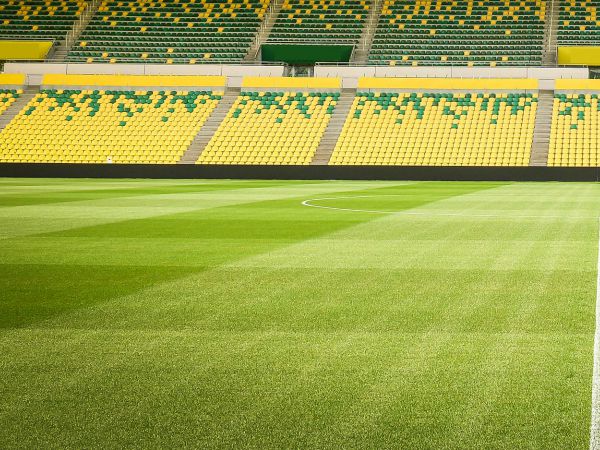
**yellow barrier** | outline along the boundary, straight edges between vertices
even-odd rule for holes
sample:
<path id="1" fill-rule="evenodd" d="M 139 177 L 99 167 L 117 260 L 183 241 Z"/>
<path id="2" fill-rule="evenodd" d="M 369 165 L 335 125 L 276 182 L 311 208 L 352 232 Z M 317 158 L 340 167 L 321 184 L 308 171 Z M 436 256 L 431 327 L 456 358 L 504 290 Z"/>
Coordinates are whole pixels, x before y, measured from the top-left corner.
<path id="1" fill-rule="evenodd" d="M 451 90 L 517 90 L 538 89 L 538 79 L 486 79 L 480 78 L 476 79 L 430 78 L 368 78 L 364 77 L 359 79 L 358 85 L 358 89 L 417 89 L 421 90 L 432 89 L 438 90 L 442 89 Z"/>
<path id="2" fill-rule="evenodd" d="M 577 46 L 573 47 L 558 47 L 558 65 L 575 65 L 596 66 L 600 66 L 600 47 L 596 46 Z"/>
<path id="3" fill-rule="evenodd" d="M 28 41 L 0 40 L 0 60 L 44 60 L 52 46 L 52 42 L 48 41 Z"/>
<path id="4" fill-rule="evenodd" d="M 324 88 L 331 89 L 337 89 L 341 88 L 341 78 L 318 78 L 300 77 L 296 78 L 290 77 L 244 77 L 242 81 L 242 88 L 283 88 L 306 89 Z"/>
<path id="5" fill-rule="evenodd" d="M 555 82 L 555 90 L 600 90 L 600 79 L 556 79 Z"/>
<path id="6" fill-rule="evenodd" d="M 11 85 L 20 86 L 25 84 L 25 75 L 23 74 L 0 74 L 0 85 Z"/>
<path id="7" fill-rule="evenodd" d="M 75 75 L 53 74 L 46 74 L 43 78 L 42 85 L 73 86 L 117 86 L 150 87 L 156 86 L 167 87 L 176 87 L 180 86 L 191 87 L 195 86 L 210 87 L 221 87 L 225 86 L 226 78 L 223 76 L 187 76 L 165 75 L 150 76 L 142 75 Z"/>

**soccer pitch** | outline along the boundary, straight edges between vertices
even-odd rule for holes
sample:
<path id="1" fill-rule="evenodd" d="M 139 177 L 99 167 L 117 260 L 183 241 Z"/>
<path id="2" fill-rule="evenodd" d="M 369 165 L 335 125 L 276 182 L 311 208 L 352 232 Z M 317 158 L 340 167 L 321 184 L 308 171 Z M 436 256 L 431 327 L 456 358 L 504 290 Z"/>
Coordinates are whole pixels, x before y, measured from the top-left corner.
<path id="1" fill-rule="evenodd" d="M 600 184 L 517 183 L 170 180 L 61 180 L 0 179 L 0 446 L 36 448 L 92 447 L 327 448 L 590 448 L 590 435 L 600 203 Z"/>

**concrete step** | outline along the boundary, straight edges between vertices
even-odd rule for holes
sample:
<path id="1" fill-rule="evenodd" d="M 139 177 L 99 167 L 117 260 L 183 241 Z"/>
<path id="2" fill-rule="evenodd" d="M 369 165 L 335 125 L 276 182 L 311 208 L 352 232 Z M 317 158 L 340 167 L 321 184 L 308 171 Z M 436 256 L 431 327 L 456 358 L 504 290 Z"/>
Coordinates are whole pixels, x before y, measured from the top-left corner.
<path id="1" fill-rule="evenodd" d="M 556 60 L 557 37 L 559 18 L 560 0 L 549 0 L 547 3 L 547 7 L 545 21 L 546 23 L 544 29 L 544 44 L 543 64 L 548 66 L 555 65 L 557 61 Z"/>
<path id="2" fill-rule="evenodd" d="M 342 91 L 335 108 L 332 116 L 318 146 L 314 157 L 311 163 L 313 165 L 327 165 L 330 159 L 334 149 L 352 106 L 356 93 L 356 89 L 342 89 Z"/>
<path id="3" fill-rule="evenodd" d="M 544 90 L 539 92 L 537 110 L 534 127 L 534 133 L 531 151 L 530 162 L 530 166 L 546 166 L 548 158 L 550 135 L 551 130 L 552 112 L 554 97 L 554 91 Z"/>
<path id="4" fill-rule="evenodd" d="M 357 64 L 366 64 L 368 60 L 368 56 L 378 24 L 382 9 L 383 4 L 383 0 L 371 0 L 369 14 L 365 23 L 358 45 L 353 54 L 352 61 Z"/>
<path id="5" fill-rule="evenodd" d="M 225 94 L 204 124 L 201 128 L 189 147 L 182 157 L 178 164 L 194 164 L 199 158 L 202 152 L 210 141 L 227 114 L 240 94 L 240 88 L 227 88 Z"/>
<path id="6" fill-rule="evenodd" d="M 262 44 L 266 42 L 282 8 L 283 0 L 272 0 L 272 5 L 267 12 L 264 19 L 263 24 L 259 30 L 256 39 L 250 47 L 247 54 L 244 58 L 244 61 L 251 62 L 256 61 Z"/>
<path id="7" fill-rule="evenodd" d="M 52 56 L 52 61 L 60 62 L 64 62 L 68 54 L 72 47 L 79 38 L 97 11 L 100 5 L 100 0 L 92 0 L 88 5 L 79 18 L 74 24 L 72 28 L 68 33 L 66 39 L 60 45 L 56 52 Z"/>
<path id="8" fill-rule="evenodd" d="M 0 117 L 0 131 L 2 131 L 14 118 L 21 110 L 23 110 L 39 91 L 39 88 L 29 87 L 23 90 L 25 91 L 19 97 Z"/>

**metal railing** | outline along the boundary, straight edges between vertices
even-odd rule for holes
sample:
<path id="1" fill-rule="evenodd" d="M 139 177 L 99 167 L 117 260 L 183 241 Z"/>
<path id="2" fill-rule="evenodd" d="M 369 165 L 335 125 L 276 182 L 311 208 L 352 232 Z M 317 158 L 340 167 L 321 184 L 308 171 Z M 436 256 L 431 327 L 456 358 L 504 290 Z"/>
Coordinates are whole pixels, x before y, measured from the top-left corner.
<path id="1" fill-rule="evenodd" d="M 253 59 L 256 59 L 260 50 L 260 45 L 262 41 L 272 19 L 274 19 L 272 16 L 277 8 L 280 6 L 283 0 L 272 0 L 268 7 L 263 19 L 259 26 L 258 30 L 253 41 L 250 46 L 250 50 L 254 48 L 255 50 L 252 56 Z"/>
<path id="2" fill-rule="evenodd" d="M 75 42 L 81 31 L 89 22 L 94 14 L 100 3 L 100 0 L 92 0 L 86 7 L 82 13 L 78 18 L 74 24 L 72 28 L 65 37 L 65 47 L 68 51 Z"/>
<path id="3" fill-rule="evenodd" d="M 361 41 L 360 45 L 360 49 L 364 51 L 368 50 L 369 42 L 372 42 L 374 36 L 378 25 L 380 14 L 381 9 L 383 4 L 383 0 L 374 0 L 373 5 L 373 10 L 370 15 L 367 25 L 365 23 L 366 31 Z"/>

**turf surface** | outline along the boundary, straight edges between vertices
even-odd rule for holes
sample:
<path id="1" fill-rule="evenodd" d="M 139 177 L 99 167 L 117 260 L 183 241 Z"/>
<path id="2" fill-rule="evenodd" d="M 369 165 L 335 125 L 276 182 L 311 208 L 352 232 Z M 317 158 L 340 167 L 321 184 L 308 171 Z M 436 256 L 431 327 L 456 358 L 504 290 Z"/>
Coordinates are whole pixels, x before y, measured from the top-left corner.
<path id="1" fill-rule="evenodd" d="M 587 448 L 589 437 L 600 184 L 514 183 L 54 180 L 0 179 L 0 446 L 38 448 L 93 447 L 342 448 Z"/>

